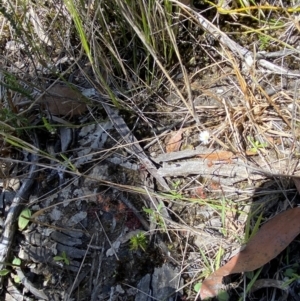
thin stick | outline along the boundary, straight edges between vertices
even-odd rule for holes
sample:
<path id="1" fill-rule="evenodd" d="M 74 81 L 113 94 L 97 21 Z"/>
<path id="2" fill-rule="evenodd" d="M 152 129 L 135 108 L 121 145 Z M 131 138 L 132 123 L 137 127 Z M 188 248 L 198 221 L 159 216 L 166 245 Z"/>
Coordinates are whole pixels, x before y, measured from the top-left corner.
<path id="1" fill-rule="evenodd" d="M 96 214 L 97 218 L 102 228 L 108 242 L 109 242 L 111 249 L 112 249 L 115 256 L 118 261 L 119 261 L 119 259 L 116 253 L 115 249 L 110 240 L 107 234 L 106 233 L 106 232 L 99 217 L 97 213 Z"/>
<path id="2" fill-rule="evenodd" d="M 94 237 L 94 234 L 93 234 L 88 245 L 88 247 L 86 251 L 82 261 L 80 265 L 79 269 L 75 278 L 72 286 L 70 290 L 66 296 L 65 300 L 68 300 L 69 299 L 71 294 L 75 287 L 75 285 L 79 276 L 80 272 L 82 268 L 86 257 L 89 250 L 89 244 L 90 246 Z"/>

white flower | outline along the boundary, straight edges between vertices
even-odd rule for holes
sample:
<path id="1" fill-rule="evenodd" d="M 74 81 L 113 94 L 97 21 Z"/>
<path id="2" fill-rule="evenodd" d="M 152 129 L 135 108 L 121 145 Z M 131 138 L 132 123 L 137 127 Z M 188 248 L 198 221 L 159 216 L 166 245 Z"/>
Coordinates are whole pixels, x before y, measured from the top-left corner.
<path id="1" fill-rule="evenodd" d="M 205 145 L 207 145 L 208 144 L 210 139 L 210 135 L 208 131 L 204 131 L 200 133 L 199 136 L 199 140 Z"/>

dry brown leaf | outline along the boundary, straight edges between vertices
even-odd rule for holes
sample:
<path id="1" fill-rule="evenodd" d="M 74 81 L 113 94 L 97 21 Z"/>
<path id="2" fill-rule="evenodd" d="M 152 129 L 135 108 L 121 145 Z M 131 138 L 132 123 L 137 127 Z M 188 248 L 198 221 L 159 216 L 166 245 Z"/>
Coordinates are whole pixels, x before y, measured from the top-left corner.
<path id="1" fill-rule="evenodd" d="M 228 151 L 217 151 L 207 154 L 200 154 L 196 156 L 198 157 L 213 161 L 227 161 L 236 158 L 242 154 L 240 153 L 235 153 Z M 246 150 L 245 155 L 249 156 L 253 156 L 258 154 L 256 152 L 248 151 L 247 151 Z"/>
<path id="2" fill-rule="evenodd" d="M 273 218 L 261 227 L 254 237 L 250 239 L 246 247 L 236 255 L 226 264 L 217 270 L 206 279 L 203 281 L 200 292 L 201 299 L 203 299 L 216 296 L 222 288 L 222 284 L 223 276 L 235 273 L 239 273 L 248 271 L 252 271 L 262 266 L 278 255 L 282 251 L 287 247 L 300 232 L 300 207 L 296 207 L 279 214 Z"/>
<path id="3" fill-rule="evenodd" d="M 196 156 L 202 158 L 207 159 L 212 161 L 216 161 L 229 160 L 237 157 L 237 155 L 229 151 L 218 151 L 207 154 L 200 154 Z"/>
<path id="4" fill-rule="evenodd" d="M 45 110 L 46 108 L 51 114 L 56 115 L 72 117 L 81 115 L 87 110 L 87 106 L 84 102 L 84 96 L 78 91 L 68 86 L 56 84 L 46 91 L 39 101 L 43 106 Z"/>
<path id="5" fill-rule="evenodd" d="M 183 130 L 179 130 L 171 137 L 166 146 L 166 152 L 169 153 L 179 151 L 180 147 L 182 143 L 182 136 Z"/>
<path id="6" fill-rule="evenodd" d="M 194 189 L 194 193 L 196 197 L 201 197 L 199 198 L 206 199 L 207 197 L 207 195 L 203 188 L 204 187 L 197 187 Z"/>

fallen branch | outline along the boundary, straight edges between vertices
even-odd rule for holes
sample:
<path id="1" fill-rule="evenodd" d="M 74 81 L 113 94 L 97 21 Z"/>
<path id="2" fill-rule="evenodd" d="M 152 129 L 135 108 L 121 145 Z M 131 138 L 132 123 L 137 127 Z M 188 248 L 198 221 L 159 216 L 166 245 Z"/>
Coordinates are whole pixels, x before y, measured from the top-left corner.
<path id="1" fill-rule="evenodd" d="M 34 182 L 37 167 L 35 163 L 38 161 L 38 154 L 32 153 L 31 161 L 32 165 L 30 167 L 29 174 L 27 178 L 23 182 L 20 188 L 17 192 L 8 211 L 7 216 L 5 220 L 3 233 L 2 233 L 0 241 L 0 271 L 4 268 L 5 264 L 8 260 L 9 254 L 16 228 L 16 221 L 20 213 L 22 206 L 26 200 L 30 192 L 30 189 Z M 34 139 L 34 143 L 37 148 L 38 146 L 38 140 L 35 134 Z M 0 277 L 0 287 L 2 290 L 3 282 L 3 277 Z"/>
<path id="2" fill-rule="evenodd" d="M 134 154 L 140 161 L 140 162 L 165 190 L 169 191 L 170 189 L 167 183 L 163 177 L 159 174 L 158 174 L 156 166 L 153 163 L 147 156 L 144 152 L 140 145 L 138 141 L 127 126 L 123 118 L 119 116 L 117 110 L 112 108 L 106 104 L 102 104 L 104 108 L 115 128 L 127 144 L 125 147 L 129 152 Z"/>
<path id="3" fill-rule="evenodd" d="M 253 52 L 241 46 L 237 43 L 231 39 L 224 33 L 201 15 L 201 14 L 194 11 L 193 12 L 201 25 L 201 26 L 217 40 L 222 44 L 228 47 L 231 51 L 239 56 L 246 64 L 249 69 L 256 61 L 262 68 L 271 72 L 271 73 L 289 76 L 294 77 L 300 77 L 299 72 L 295 72 L 282 67 L 263 59 L 264 55 L 259 55 L 260 53 L 254 56 Z M 300 52 L 295 49 L 294 52 Z"/>
<path id="4" fill-rule="evenodd" d="M 49 300 L 48 296 L 41 290 L 38 290 L 35 286 L 24 274 L 20 268 L 17 268 L 16 271 L 21 283 L 35 296 L 39 298 L 39 300 Z"/>

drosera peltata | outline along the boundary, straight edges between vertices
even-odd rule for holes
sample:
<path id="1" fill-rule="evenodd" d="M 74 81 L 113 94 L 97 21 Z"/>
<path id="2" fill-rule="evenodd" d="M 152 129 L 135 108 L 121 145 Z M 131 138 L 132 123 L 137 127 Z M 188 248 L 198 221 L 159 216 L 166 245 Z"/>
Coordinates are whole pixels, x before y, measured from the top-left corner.
<path id="1" fill-rule="evenodd" d="M 13 278 L 15 283 L 20 283 L 20 278 L 11 270 L 6 268 L 1 270 L 0 271 L 0 277 L 3 277 L 8 275 L 9 273 L 12 278 Z M 6 263 L 7 266 L 11 266 L 13 269 L 17 268 L 21 266 L 21 259 L 16 257 L 15 257 L 12 262 L 10 265 L 10 263 Z"/>
<path id="2" fill-rule="evenodd" d="M 54 261 L 58 262 L 62 262 L 67 265 L 71 264 L 70 263 L 70 261 L 65 251 L 63 251 L 61 255 L 54 256 L 53 259 Z"/>
<path id="3" fill-rule="evenodd" d="M 23 231 L 27 226 L 30 221 L 31 216 L 32 214 L 30 209 L 28 208 L 24 208 L 26 209 L 23 209 L 19 216 L 18 221 L 18 226 L 20 231 Z"/>

